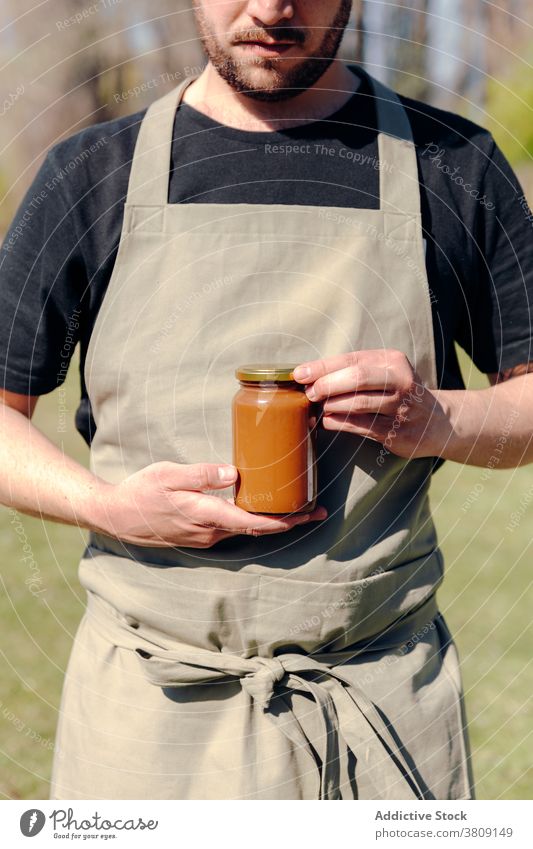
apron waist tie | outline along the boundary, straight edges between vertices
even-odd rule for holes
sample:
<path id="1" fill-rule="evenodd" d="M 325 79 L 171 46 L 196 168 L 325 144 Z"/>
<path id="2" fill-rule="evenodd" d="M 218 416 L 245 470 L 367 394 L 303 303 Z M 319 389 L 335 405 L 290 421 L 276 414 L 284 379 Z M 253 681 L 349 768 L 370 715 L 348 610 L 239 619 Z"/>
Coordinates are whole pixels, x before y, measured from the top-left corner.
<path id="1" fill-rule="evenodd" d="M 357 643 L 342 651 L 310 654 L 287 653 L 269 657 L 257 656 L 246 658 L 224 652 L 217 652 L 179 643 L 167 635 L 142 626 L 142 634 L 109 604 L 88 590 L 87 615 L 97 631 L 114 645 L 133 650 L 141 663 L 145 676 L 150 683 L 162 687 L 181 687 L 218 682 L 229 677 L 238 677 L 244 691 L 263 709 L 286 736 L 309 755 L 316 765 L 310 742 L 292 709 L 287 704 L 287 711 L 273 712 L 271 703 L 278 687 L 309 693 L 317 705 L 324 742 L 318 753 L 321 760 L 319 800 L 340 800 L 339 742 L 341 736 L 355 757 L 361 744 L 370 745 L 370 754 L 392 768 L 386 770 L 386 779 L 380 778 L 380 793 L 385 791 L 383 798 L 399 798 L 386 792 L 400 773 L 405 781 L 408 798 L 421 799 L 432 798 L 398 746 L 381 714 L 361 689 L 336 669 L 336 664 L 347 662 L 366 648 L 381 650 L 381 635 L 362 644 Z M 396 631 L 413 633 L 439 615 L 434 594 L 418 608 L 395 621 L 385 634 L 392 636 Z M 390 640 L 387 647 L 395 642 Z"/>

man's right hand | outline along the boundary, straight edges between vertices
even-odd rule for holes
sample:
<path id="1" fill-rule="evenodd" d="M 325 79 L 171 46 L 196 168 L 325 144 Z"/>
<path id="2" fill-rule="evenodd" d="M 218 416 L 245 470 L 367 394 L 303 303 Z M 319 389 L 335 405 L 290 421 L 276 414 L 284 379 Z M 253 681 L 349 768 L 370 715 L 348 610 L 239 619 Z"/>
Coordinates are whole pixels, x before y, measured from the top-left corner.
<path id="1" fill-rule="evenodd" d="M 270 517 L 264 514 L 252 514 L 219 497 L 206 494 L 202 490 L 220 490 L 234 485 L 238 473 L 235 466 L 203 463 L 193 464 L 179 464 L 171 462 L 158 462 L 139 471 L 118 484 L 105 486 L 101 503 L 101 522 L 104 532 L 125 542 L 141 546 L 209 548 L 223 539 L 242 534 L 254 536 L 281 533 L 302 524 L 327 518 L 327 510 L 318 506 L 312 513 Z M 219 473 L 225 470 L 230 472 L 230 478 L 222 479 Z"/>

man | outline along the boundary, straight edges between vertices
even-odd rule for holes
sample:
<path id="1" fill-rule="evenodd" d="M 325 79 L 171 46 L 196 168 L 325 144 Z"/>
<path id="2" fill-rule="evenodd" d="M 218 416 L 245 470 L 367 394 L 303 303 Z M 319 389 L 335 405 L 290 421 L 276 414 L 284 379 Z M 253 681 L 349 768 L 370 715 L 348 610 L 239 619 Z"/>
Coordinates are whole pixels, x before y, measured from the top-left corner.
<path id="1" fill-rule="evenodd" d="M 430 474 L 445 459 L 486 467 L 512 411 L 512 434 L 498 458 L 501 468 L 531 462 L 532 375 L 528 374 L 530 331 L 528 307 L 533 290 L 531 237 L 516 179 L 488 133 L 461 118 L 397 96 L 366 74 L 335 59 L 352 3 L 327 0 L 200 0 L 195 11 L 208 67 L 139 114 L 85 130 L 51 149 L 4 243 L 2 274 L 4 392 L 2 497 L 17 509 L 92 531 L 78 571 L 89 605 L 77 633 L 63 691 L 50 798 L 222 798 L 239 799 L 474 798 L 457 653 L 434 596 L 442 580 L 442 560 L 428 506 Z M 300 364 L 294 375 L 324 410 L 318 435 L 319 507 L 309 516 L 250 515 L 233 505 L 230 407 L 238 364 L 273 360 Z M 76 423 L 91 445 L 91 472 L 59 452 L 27 422 L 39 396 L 64 380 L 73 339 L 81 341 L 82 397 Z M 494 384 L 482 391 L 465 391 L 453 349 L 458 340 Z M 14 226 L 38 192 L 45 191 L 23 231 Z"/>

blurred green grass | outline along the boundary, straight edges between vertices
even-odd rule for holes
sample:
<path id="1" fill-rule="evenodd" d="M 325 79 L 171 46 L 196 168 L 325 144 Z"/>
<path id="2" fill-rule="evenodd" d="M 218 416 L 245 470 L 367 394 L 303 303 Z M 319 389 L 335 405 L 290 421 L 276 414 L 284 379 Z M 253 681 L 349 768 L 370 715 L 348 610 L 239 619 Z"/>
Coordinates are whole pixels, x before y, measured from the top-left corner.
<path id="1" fill-rule="evenodd" d="M 533 797 L 533 769 L 530 756 L 532 724 L 531 627 L 531 519 L 533 504 L 528 504 L 517 527 L 510 531 L 511 513 L 521 510 L 520 501 L 533 491 L 533 467 L 487 473 L 482 469 L 447 462 L 433 477 L 432 502 L 446 563 L 446 576 L 438 601 L 458 646 L 462 667 L 478 799 L 524 799 Z M 77 580 L 77 565 L 84 546 L 84 532 L 22 516 L 15 520 L 7 508 L 0 508 L 0 536 L 3 558 L 0 610 L 3 624 L 0 659 L 3 685 L 0 700 L 0 798 L 40 799 L 48 797 L 51 762 L 62 682 L 74 634 L 84 608 L 84 593 Z M 88 451 L 74 428 L 73 417 L 79 395 L 77 374 L 72 366 L 61 400 L 57 392 L 40 400 L 34 422 L 67 453 L 87 464 Z M 20 521 L 41 575 L 21 559 L 24 553 L 14 525 Z M 463 373 L 471 387 L 488 385 L 465 357 L 461 357 Z M 61 431 L 60 403 L 67 403 L 67 432 Z M 25 580 L 40 577 L 32 594 Z"/>

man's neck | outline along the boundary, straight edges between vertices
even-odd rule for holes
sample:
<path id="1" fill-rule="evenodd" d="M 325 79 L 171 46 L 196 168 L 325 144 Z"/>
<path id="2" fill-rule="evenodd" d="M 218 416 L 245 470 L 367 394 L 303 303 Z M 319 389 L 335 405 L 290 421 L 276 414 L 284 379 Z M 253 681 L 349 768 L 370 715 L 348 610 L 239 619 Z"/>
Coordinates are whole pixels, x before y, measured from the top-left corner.
<path id="1" fill-rule="evenodd" d="M 218 122 L 237 129 L 261 132 L 275 131 L 295 127 L 313 120 L 319 120 L 327 117 L 340 109 L 351 98 L 358 86 L 358 79 L 341 60 L 335 60 L 329 67 L 317 83 L 294 97 L 287 100 L 270 102 L 255 100 L 237 92 L 218 74 L 209 62 L 201 75 L 186 88 L 183 98 L 184 102 Z"/>

